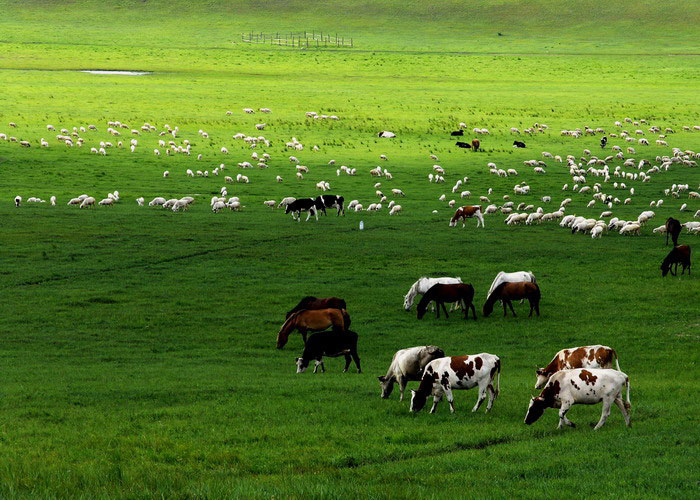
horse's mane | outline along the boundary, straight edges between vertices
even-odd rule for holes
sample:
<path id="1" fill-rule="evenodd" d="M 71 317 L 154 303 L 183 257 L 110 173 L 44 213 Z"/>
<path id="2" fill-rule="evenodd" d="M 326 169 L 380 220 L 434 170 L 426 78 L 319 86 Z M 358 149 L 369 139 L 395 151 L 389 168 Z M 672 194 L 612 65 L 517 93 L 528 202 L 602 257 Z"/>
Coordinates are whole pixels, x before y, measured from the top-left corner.
<path id="1" fill-rule="evenodd" d="M 317 298 L 313 296 L 305 296 L 300 300 L 298 304 L 287 313 L 287 318 L 291 317 L 292 314 L 299 311 L 304 309 L 304 306 L 310 302 L 317 300 Z"/>
<path id="2" fill-rule="evenodd" d="M 405 302 L 406 301 L 410 298 L 414 298 L 417 294 L 417 289 L 419 284 L 421 280 L 427 278 L 425 277 L 420 277 L 409 289 L 407 293 L 404 298 Z"/>
<path id="3" fill-rule="evenodd" d="M 510 282 L 503 282 L 501 283 L 495 287 L 491 294 L 487 297 L 486 304 L 492 305 L 498 300 L 500 300 L 496 297 L 501 293 L 503 289 Z"/>

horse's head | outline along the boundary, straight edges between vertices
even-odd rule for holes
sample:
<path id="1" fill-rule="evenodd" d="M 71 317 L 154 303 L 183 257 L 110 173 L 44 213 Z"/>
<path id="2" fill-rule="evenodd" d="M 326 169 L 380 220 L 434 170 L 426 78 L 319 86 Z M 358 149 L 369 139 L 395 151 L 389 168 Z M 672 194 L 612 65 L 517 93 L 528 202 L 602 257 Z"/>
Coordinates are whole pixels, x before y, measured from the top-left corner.
<path id="1" fill-rule="evenodd" d="M 493 301 L 487 300 L 484 304 L 482 311 L 484 317 L 487 317 L 492 313 L 493 309 Z"/>
<path id="2" fill-rule="evenodd" d="M 427 310 L 427 307 L 419 303 L 417 307 L 417 319 L 419 319 L 419 320 L 423 318 Z"/>
<path id="3" fill-rule="evenodd" d="M 666 262 L 668 261 L 664 261 L 660 267 L 660 268 L 662 272 L 662 277 L 665 277 L 668 273 L 671 267 L 669 263 Z"/>

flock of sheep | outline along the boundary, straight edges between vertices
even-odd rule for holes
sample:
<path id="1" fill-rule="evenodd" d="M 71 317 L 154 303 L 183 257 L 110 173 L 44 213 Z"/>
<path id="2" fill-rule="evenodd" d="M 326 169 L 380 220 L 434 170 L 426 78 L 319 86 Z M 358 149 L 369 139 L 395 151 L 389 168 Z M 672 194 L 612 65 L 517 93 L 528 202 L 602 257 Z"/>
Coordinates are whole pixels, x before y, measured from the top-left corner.
<path id="1" fill-rule="evenodd" d="M 532 190 L 527 181 L 518 182 L 499 202 L 491 202 L 495 189 L 489 188 L 478 197 L 485 215 L 501 213 L 506 216 L 503 222 L 510 226 L 529 225 L 558 221 L 561 227 L 571 228 L 572 233 L 585 233 L 596 239 L 613 230 L 623 234 L 640 234 L 642 227 L 655 216 L 653 209 L 681 198 L 688 198 L 678 206 L 681 213 L 686 213 L 693 201 L 700 199 L 700 185 L 695 191 L 687 184 L 673 183 L 659 193 L 661 197 L 649 201 L 649 210 L 642 211 L 636 218 L 624 219 L 614 216 L 615 206 L 632 204 L 636 183 L 647 183 L 669 171 L 697 167 L 698 152 L 673 147 L 669 154 L 644 159 L 632 146 L 611 145 L 604 153 L 612 153 L 598 156 L 585 148 L 581 157 L 554 155 L 546 151 L 541 153 L 542 159 L 531 159 L 521 163 L 535 175 L 546 175 L 554 169 L 567 172 L 572 181 L 563 184 L 561 201 L 550 210 L 545 209 L 555 203 L 555 193 L 541 193 L 541 205 L 516 201 L 519 196 L 531 195 Z M 117 143 L 101 140 L 90 149 L 93 153 L 106 156 L 109 149 L 126 147 L 121 133 L 132 135 L 126 144 L 131 152 L 137 152 L 143 135 L 157 135 L 158 147 L 153 150 L 155 155 L 191 155 L 194 151 L 192 142 L 187 139 L 176 142 L 181 129 L 165 124 L 160 130 L 148 122 L 136 129 L 119 121 L 108 121 L 106 129 Z M 226 208 L 238 212 L 242 207 L 240 197 L 228 195 L 228 184 L 249 184 L 251 179 L 242 173 L 226 176 L 227 165 L 221 163 L 212 169 L 185 169 L 186 177 L 222 177 L 225 185 L 220 188 L 219 195 L 210 198 L 210 209 L 216 213 Z M 380 212 L 386 207 L 390 216 L 403 212 L 403 207 L 387 197 L 381 189 L 383 182 L 392 180 L 395 176 L 385 168 L 378 166 L 367 171 L 374 179 L 375 201 L 364 203 L 357 199 L 350 201 L 346 208 L 352 211 Z M 623 122 L 615 122 L 615 131 L 607 134 L 610 138 L 643 146 L 650 144 L 641 128 L 629 132 L 623 128 L 627 123 L 637 127 L 648 126 L 647 132 L 657 136 L 656 144 L 667 148 L 666 135 L 674 133 L 673 129 L 649 126 L 645 120 L 635 121 L 627 117 Z M 241 141 L 253 150 L 249 159 L 236 163 L 239 169 L 267 169 L 272 158 L 269 152 L 259 153 L 257 149 L 271 146 L 271 141 L 265 137 L 238 133 L 231 138 Z M 98 131 L 98 126 L 91 125 L 62 128 L 56 136 L 58 143 L 66 147 L 82 147 L 88 140 L 84 136 Z M 195 201 L 194 196 L 172 197 L 157 196 L 147 203 L 150 207 L 161 207 L 175 212 L 187 210 Z M 121 199 L 117 190 L 99 201 L 86 194 L 70 199 L 67 204 L 86 208 L 98 205 L 111 207 Z M 509 178 L 522 176 L 512 165 L 502 167 L 493 162 L 487 162 L 487 172 L 500 178 Z M 600 206 L 602 211 L 597 218 L 566 212 L 573 200 L 589 209 Z M 471 199 L 472 192 L 463 188 L 470 182 L 469 176 L 456 179 L 451 191 L 461 199 Z M 563 130 L 560 135 L 574 138 L 607 133 L 603 128 Z M 311 170 L 295 156 L 289 155 L 288 160 L 295 177 L 300 180 Z M 438 184 L 446 182 L 446 169 L 434 163 L 427 181 Z M 283 147 L 298 154 L 307 147 L 293 136 Z M 359 169 L 340 164 L 335 170 L 336 176 L 357 176 Z M 0 139 L 31 148 L 31 141 L 0 133 Z M 262 203 L 269 208 L 283 207 L 295 199 L 287 196 L 279 203 L 272 198 Z M 529 135 L 547 132 L 549 126 L 537 123 L 522 132 Z M 700 221 L 687 220 L 683 224 L 689 233 L 700 233 Z M 339 120 L 337 116 L 306 112 L 305 118 Z M 315 188 L 323 192 L 331 190 L 331 182 L 323 180 L 316 183 Z M 403 190 L 397 187 L 390 190 L 392 198 L 405 197 Z M 30 195 L 25 203 L 45 203 L 42 198 Z M 475 127 L 473 134 L 490 135 L 489 129 Z M 41 148 L 51 147 L 43 137 L 36 141 Z M 451 209 L 459 204 L 455 198 L 446 202 Z M 700 130 L 700 126 L 683 126 L 684 131 Z M 200 128 L 198 135 L 206 140 L 210 135 Z M 255 124 L 256 132 L 265 129 L 266 123 Z M 218 148 L 223 155 L 230 154 L 226 145 Z M 16 207 L 23 203 L 21 195 L 14 198 Z M 135 200 L 141 206 L 147 204 L 142 196 Z M 270 108 L 258 108 L 261 114 L 271 113 Z M 513 126 L 509 133 L 520 135 L 521 131 Z M 663 233 L 666 226 L 659 226 L 652 232 Z M 253 108 L 243 108 L 246 114 L 256 113 Z M 48 123 L 46 131 L 55 132 L 56 128 Z M 57 205 L 56 196 L 50 196 L 50 204 Z M 282 175 L 276 175 L 275 182 L 284 182 Z M 431 154 L 430 161 L 439 162 L 437 155 Z M 169 169 L 162 174 L 165 179 L 172 175 Z M 447 194 L 441 194 L 439 201 L 447 201 Z M 330 160 L 327 165 L 336 167 L 336 160 Z M 700 218 L 700 210 L 696 210 L 693 218 Z M 380 161 L 387 161 L 387 155 L 381 154 Z M 16 123 L 10 121 L 10 128 L 18 128 Z M 320 151 L 319 146 L 312 146 L 311 151 Z M 459 123 L 460 130 L 466 128 L 466 123 Z M 203 153 L 198 153 L 197 160 L 203 160 Z"/>

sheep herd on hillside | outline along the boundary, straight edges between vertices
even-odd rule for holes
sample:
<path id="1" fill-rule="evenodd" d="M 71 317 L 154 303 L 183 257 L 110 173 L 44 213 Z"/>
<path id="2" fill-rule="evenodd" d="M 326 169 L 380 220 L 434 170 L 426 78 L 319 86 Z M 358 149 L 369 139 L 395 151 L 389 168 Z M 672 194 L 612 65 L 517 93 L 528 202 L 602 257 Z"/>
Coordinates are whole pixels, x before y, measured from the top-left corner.
<path id="1" fill-rule="evenodd" d="M 639 183 L 648 183 L 658 179 L 663 183 L 663 174 L 697 167 L 698 152 L 674 147 L 666 154 L 649 157 L 640 154 L 627 142 L 643 148 L 651 144 L 645 135 L 650 134 L 658 138 L 654 142 L 657 146 L 668 147 L 666 140 L 673 129 L 627 118 L 614 123 L 614 130 L 587 127 L 561 131 L 561 137 L 577 138 L 606 133 L 601 142 L 601 156 L 584 149 L 578 159 L 574 154 L 560 155 L 542 151 L 541 158 L 525 160 L 521 165 L 535 176 L 547 176 L 551 171 L 567 172 L 571 180 L 562 184 L 561 193 L 537 192 L 542 205 L 517 201 L 518 197 L 535 193 L 527 180 L 520 180 L 513 185 L 512 193 L 504 194 L 496 201 L 493 187 L 477 194 L 465 188 L 471 179 L 466 176 L 457 178 L 451 188 L 452 200 L 444 193 L 437 200 L 465 214 L 477 206 L 482 226 L 484 216 L 503 214 L 507 226 L 528 226 L 554 222 L 576 234 L 588 234 L 593 238 L 600 238 L 608 232 L 615 231 L 622 235 L 640 235 L 643 227 L 656 215 L 653 209 L 677 203 L 680 215 L 689 215 L 681 225 L 690 234 L 700 234 L 700 221 L 689 219 L 693 209 L 695 219 L 700 218 L 700 209 L 690 207 L 700 199 L 700 188 L 676 182 L 659 189 L 658 196 L 648 202 L 649 208 L 631 219 L 614 216 L 615 206 L 632 204 Z M 53 124 L 46 124 L 47 132 L 58 132 L 55 137 L 58 145 L 67 148 L 89 146 L 92 153 L 106 157 L 110 150 L 128 148 L 133 154 L 145 147 L 143 143 L 153 143 L 155 156 L 195 155 L 196 141 L 180 137 L 184 134 L 179 127 L 166 124 L 159 128 L 147 122 L 137 127 L 115 120 L 106 122 L 106 132 L 115 139 L 105 141 L 95 137 L 99 128 L 92 124 L 57 129 Z M 402 213 L 403 209 L 396 200 L 407 196 L 399 186 L 384 190 L 383 183 L 395 184 L 393 173 L 380 165 L 365 171 L 373 180 L 374 200 L 352 199 L 344 209 L 356 212 L 388 212 L 389 216 Z M 188 177 L 219 177 L 224 180 L 218 194 L 208 201 L 213 213 L 228 209 L 238 211 L 244 208 L 238 196 L 229 196 L 230 185 L 251 183 L 251 178 L 243 173 L 229 174 L 230 167 L 222 162 L 213 167 L 187 168 L 184 173 Z M 268 169 L 272 154 L 259 150 L 271 147 L 272 141 L 264 136 L 238 132 L 231 137 L 253 150 L 249 158 L 235 163 L 238 169 Z M 288 160 L 293 178 L 301 180 L 313 169 L 302 163 L 298 156 L 308 149 L 296 136 L 283 143 Z M 176 197 L 158 196 L 148 201 L 148 207 L 158 207 L 176 212 L 188 210 L 196 200 L 197 195 Z M 115 205 L 121 200 L 116 190 L 101 199 L 85 194 L 69 199 L 66 204 L 84 208 Z M 502 166 L 490 160 L 483 171 L 502 179 L 524 177 L 523 169 L 511 164 Z M 430 183 L 441 184 L 449 177 L 446 168 L 440 165 L 437 154 L 429 154 L 432 167 L 426 178 Z M 44 137 L 32 140 L 0 132 L 0 139 L 26 148 L 38 143 L 40 149 L 52 147 Z M 550 129 L 547 125 L 536 123 L 522 130 L 512 127 L 503 132 L 516 136 L 544 134 Z M 361 175 L 356 167 L 337 165 L 333 159 L 327 162 L 339 177 Z M 569 204 L 582 205 L 588 210 L 600 207 L 600 216 L 592 217 L 571 213 Z M 262 204 L 272 209 L 285 207 L 297 198 L 287 197 L 281 201 L 266 199 Z M 17 195 L 14 200 L 16 206 L 26 203 L 45 203 L 42 197 Z M 312 120 L 340 120 L 337 116 L 309 111 L 303 117 Z M 324 193 L 333 189 L 328 179 L 315 183 L 315 190 Z M 492 132 L 482 127 L 473 127 L 473 135 L 489 136 Z M 231 155 L 229 144 L 214 145 L 222 155 Z M 480 205 L 460 207 L 457 199 L 468 201 L 479 199 Z M 253 125 L 257 133 L 266 129 L 268 124 L 264 122 Z M 203 139 L 210 139 L 208 131 L 199 128 L 197 135 Z M 656 234 L 664 234 L 667 226 L 661 224 L 652 231 Z M 700 131 L 700 126 L 682 126 L 685 132 Z M 166 180 L 176 174 L 169 168 L 161 173 Z M 383 130 L 378 137 L 393 138 L 394 133 Z M 462 121 L 456 134 L 463 135 L 467 125 Z M 274 182 L 283 183 L 285 175 L 280 171 Z M 141 206 L 146 206 L 146 200 L 140 196 L 135 201 Z M 20 124 L 9 122 L 10 129 L 21 130 Z M 268 115 L 272 110 L 263 107 L 256 111 Z M 245 114 L 257 113 L 254 108 L 243 108 Z M 526 147 L 525 142 L 515 141 L 513 147 Z M 56 196 L 49 196 L 50 205 L 57 205 Z M 622 144 L 611 144 L 607 150 L 608 137 Z M 387 154 L 380 154 L 379 161 L 388 162 Z M 204 157 L 204 151 L 195 156 L 201 162 Z M 308 148 L 313 152 L 320 151 L 320 146 Z M 635 130 L 624 130 L 628 124 Z"/>

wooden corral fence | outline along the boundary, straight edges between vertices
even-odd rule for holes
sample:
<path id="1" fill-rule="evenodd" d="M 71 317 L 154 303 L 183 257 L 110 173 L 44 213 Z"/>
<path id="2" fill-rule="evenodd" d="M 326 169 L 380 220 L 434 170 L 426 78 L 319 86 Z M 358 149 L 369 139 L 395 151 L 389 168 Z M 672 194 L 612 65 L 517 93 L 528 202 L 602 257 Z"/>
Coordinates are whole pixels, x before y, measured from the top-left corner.
<path id="1" fill-rule="evenodd" d="M 346 38 L 337 34 L 333 34 L 311 31 L 313 32 L 283 33 L 273 33 L 253 32 L 241 33 L 241 41 L 247 43 L 267 44 L 294 47 L 303 48 L 312 48 L 343 47 L 350 48 L 354 47 L 353 38 Z"/>

